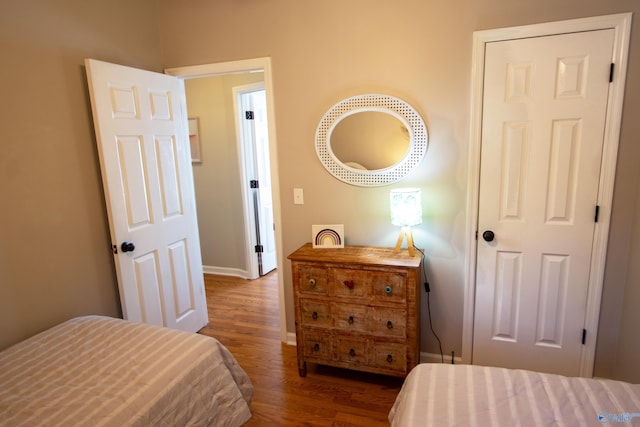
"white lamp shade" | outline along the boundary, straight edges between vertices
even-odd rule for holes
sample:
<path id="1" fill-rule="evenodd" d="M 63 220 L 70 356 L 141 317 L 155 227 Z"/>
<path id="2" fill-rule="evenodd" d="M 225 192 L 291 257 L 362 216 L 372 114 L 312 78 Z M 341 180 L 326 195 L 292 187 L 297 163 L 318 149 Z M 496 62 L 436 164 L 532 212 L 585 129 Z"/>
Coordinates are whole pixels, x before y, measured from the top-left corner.
<path id="1" fill-rule="evenodd" d="M 412 226 L 423 223 L 422 222 L 421 190 L 417 188 L 402 188 L 391 190 L 390 195 L 390 203 L 391 221 L 393 225 L 400 226 Z"/>

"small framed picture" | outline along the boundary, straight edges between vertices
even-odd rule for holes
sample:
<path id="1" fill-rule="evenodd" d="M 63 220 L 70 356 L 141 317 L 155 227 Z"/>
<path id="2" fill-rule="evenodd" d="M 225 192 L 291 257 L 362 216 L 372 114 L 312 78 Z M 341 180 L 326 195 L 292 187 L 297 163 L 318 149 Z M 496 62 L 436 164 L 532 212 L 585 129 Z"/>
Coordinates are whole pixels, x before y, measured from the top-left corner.
<path id="1" fill-rule="evenodd" d="M 313 248 L 344 248 L 344 224 L 334 224 L 332 225 L 312 225 L 312 244 Z"/>
<path id="2" fill-rule="evenodd" d="M 199 128 L 199 122 L 198 118 L 188 118 L 189 137 L 192 163 L 198 163 L 202 161 L 201 158 Z"/>

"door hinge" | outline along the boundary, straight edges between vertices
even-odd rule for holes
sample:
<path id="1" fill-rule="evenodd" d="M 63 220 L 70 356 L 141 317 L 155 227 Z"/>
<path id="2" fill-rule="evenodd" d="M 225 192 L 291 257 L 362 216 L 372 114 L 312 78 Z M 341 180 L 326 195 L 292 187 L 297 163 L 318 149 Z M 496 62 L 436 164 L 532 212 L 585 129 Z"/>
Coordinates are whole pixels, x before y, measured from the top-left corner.
<path id="1" fill-rule="evenodd" d="M 587 331 L 586 329 L 583 329 L 582 334 L 582 341 L 581 339 L 582 345 L 585 345 L 586 341 L 586 337 Z"/>
<path id="2" fill-rule="evenodd" d="M 615 63 L 611 63 L 610 67 L 610 71 L 609 82 L 613 82 L 614 74 Z"/>
<path id="3" fill-rule="evenodd" d="M 254 118 L 254 112 L 252 111 L 245 111 L 245 119 L 248 120 L 253 120 Z"/>
<path id="4" fill-rule="evenodd" d="M 263 245 L 255 245 L 255 252 L 258 253 L 262 253 L 264 252 Z"/>
<path id="5" fill-rule="evenodd" d="M 597 223 L 599 219 L 599 214 L 600 206 L 598 205 L 596 205 L 595 210 L 595 216 L 594 221 Z"/>
<path id="6" fill-rule="evenodd" d="M 251 189 L 255 189 L 259 188 L 259 181 L 257 180 L 251 180 L 250 183 L 250 187 Z"/>

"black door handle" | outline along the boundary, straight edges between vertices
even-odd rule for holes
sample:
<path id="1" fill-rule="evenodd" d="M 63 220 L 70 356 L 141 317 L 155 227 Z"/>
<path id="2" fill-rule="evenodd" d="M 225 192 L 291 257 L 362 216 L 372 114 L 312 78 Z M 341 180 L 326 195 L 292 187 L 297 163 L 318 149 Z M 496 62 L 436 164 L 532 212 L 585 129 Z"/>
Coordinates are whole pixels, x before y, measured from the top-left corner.
<path id="1" fill-rule="evenodd" d="M 135 250 L 135 246 L 133 243 L 129 242 L 124 242 L 121 244 L 121 248 L 122 252 L 131 252 Z"/>
<path id="2" fill-rule="evenodd" d="M 484 231 L 482 235 L 483 239 L 487 242 L 490 242 L 494 240 L 495 236 L 494 232 L 490 230 L 486 230 L 488 231 Z"/>

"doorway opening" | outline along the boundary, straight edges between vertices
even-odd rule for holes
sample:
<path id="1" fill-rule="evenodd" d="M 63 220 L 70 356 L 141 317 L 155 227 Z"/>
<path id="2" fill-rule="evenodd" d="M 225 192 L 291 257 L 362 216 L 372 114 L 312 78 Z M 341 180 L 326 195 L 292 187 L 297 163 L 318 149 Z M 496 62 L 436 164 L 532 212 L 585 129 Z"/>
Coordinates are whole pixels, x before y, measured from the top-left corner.
<path id="1" fill-rule="evenodd" d="M 253 274 L 252 260 L 255 254 L 255 243 L 250 242 L 251 235 L 255 233 L 255 220 L 253 214 L 252 192 L 241 183 L 247 179 L 245 173 L 240 173 L 242 153 L 236 138 L 226 138 L 233 141 L 233 147 L 221 146 L 227 153 L 234 152 L 234 162 L 227 161 L 217 172 L 222 173 L 227 171 L 226 167 L 233 167 L 235 171 L 222 176 L 215 182 L 210 181 L 208 191 L 219 191 L 225 195 L 223 201 L 218 200 L 216 205 L 220 208 L 230 200 L 236 200 L 238 208 L 222 215 L 216 215 L 216 221 L 230 233 L 230 237 L 225 237 L 225 242 L 213 242 L 223 251 L 223 256 L 234 255 L 232 248 L 245 260 L 238 267 L 234 267 L 205 272 L 251 278 L 259 278 L 257 263 Z M 269 154 L 268 162 L 271 185 L 272 227 L 273 231 L 275 268 L 282 271 L 283 263 L 281 252 L 282 246 L 277 156 L 270 57 L 169 69 L 164 72 L 179 78 L 185 83 L 192 80 L 197 81 L 214 77 L 226 77 L 230 79 L 241 76 L 252 76 L 256 77 L 253 83 L 263 84 L 266 115 L 267 143 L 263 147 Z M 278 274 L 278 295 L 280 319 L 280 333 L 282 341 L 287 342 L 286 319 L 284 296 L 283 275 Z M 219 110 L 215 116 L 232 122 L 236 119 L 233 107 Z M 234 105 L 233 91 L 229 90 L 225 93 Z M 207 152 L 202 150 L 202 165 L 207 161 Z M 201 124 L 200 134 L 201 140 L 207 137 Z M 236 83 L 232 86 L 241 86 L 248 83 Z M 200 215 L 201 208 L 200 203 L 196 201 Z M 201 247 L 208 243 L 201 240 Z M 194 169 L 194 178 L 198 171 Z M 237 127 L 232 126 L 237 133 Z M 236 184 L 231 185 L 234 179 Z"/>

